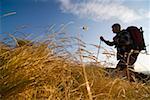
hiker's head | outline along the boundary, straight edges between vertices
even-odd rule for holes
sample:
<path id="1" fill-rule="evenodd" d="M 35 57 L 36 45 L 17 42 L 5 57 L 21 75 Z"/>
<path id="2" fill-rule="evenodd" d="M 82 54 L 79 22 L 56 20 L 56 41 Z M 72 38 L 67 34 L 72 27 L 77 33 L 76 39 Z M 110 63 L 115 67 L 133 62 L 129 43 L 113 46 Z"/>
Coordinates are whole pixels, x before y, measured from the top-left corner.
<path id="1" fill-rule="evenodd" d="M 121 28 L 121 25 L 117 23 L 116 23 L 112 25 L 112 29 L 113 33 L 117 33 L 120 32 Z"/>

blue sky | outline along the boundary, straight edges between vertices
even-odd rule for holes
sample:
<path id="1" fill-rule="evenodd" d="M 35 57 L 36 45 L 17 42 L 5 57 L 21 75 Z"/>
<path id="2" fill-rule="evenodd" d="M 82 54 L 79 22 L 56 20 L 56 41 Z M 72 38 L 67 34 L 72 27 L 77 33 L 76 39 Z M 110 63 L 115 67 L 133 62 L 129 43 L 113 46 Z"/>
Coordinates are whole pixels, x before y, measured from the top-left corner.
<path id="1" fill-rule="evenodd" d="M 126 27 L 131 25 L 135 25 L 139 27 L 142 26 L 144 31 L 145 40 L 147 45 L 150 44 L 150 40 L 149 42 L 150 37 L 149 32 L 150 34 L 150 1 L 148 0 L 0 0 L 0 33 L 2 36 L 4 32 L 8 32 L 11 33 L 15 32 L 15 30 L 21 26 L 26 28 L 21 30 L 22 32 L 27 33 L 33 33 L 32 38 L 36 37 L 37 36 L 41 36 L 49 26 L 54 25 L 55 25 L 55 30 L 59 30 L 63 24 L 68 24 L 66 27 L 65 32 L 69 33 L 70 35 L 77 36 L 78 33 L 80 33 L 81 37 L 86 43 L 91 44 L 98 44 L 99 42 L 99 36 L 103 36 L 107 39 L 111 40 L 114 35 L 111 30 L 111 25 L 116 22 L 121 24 L 123 28 L 127 28 Z M 147 70 L 150 64 L 148 60 L 150 57 L 147 55 L 143 55 L 141 54 L 136 65 L 139 66 L 145 66 L 144 68 Z M 83 31 L 81 27 L 82 27 L 84 26 L 88 27 L 88 31 Z M 109 47 L 103 43 L 101 45 L 109 49 Z M 97 52 L 97 49 L 94 49 L 91 47 L 88 48 Z M 139 70 L 143 70 L 143 68 L 138 67 L 137 69 Z M 16 36 L 22 35 L 21 34 L 21 33 L 16 34 Z M 150 47 L 147 47 L 148 51 L 150 50 Z"/>

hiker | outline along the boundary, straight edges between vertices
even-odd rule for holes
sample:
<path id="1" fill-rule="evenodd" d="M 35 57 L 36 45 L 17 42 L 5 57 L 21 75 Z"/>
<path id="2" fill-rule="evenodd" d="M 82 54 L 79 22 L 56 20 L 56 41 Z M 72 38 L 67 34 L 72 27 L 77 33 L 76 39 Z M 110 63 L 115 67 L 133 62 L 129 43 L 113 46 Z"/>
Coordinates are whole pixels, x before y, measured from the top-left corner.
<path id="1" fill-rule="evenodd" d="M 116 67 L 117 71 L 118 74 L 120 70 L 121 71 L 122 71 L 126 73 L 127 77 L 129 77 L 128 80 L 129 78 L 131 82 L 134 79 L 131 77 L 131 75 L 134 76 L 133 72 L 132 75 L 130 71 L 130 73 L 128 73 L 129 71 L 128 69 L 134 70 L 134 66 L 133 66 L 136 61 L 139 54 L 139 52 L 137 49 L 135 53 L 133 49 L 132 51 L 132 47 L 133 41 L 129 33 L 130 32 L 128 32 L 125 30 L 121 30 L 121 25 L 117 23 L 116 23 L 112 25 L 112 29 L 113 33 L 117 34 L 113 37 L 113 41 L 112 42 L 105 40 L 101 35 L 100 37 L 101 41 L 105 42 L 107 45 L 111 46 L 115 46 L 115 47 L 117 50 L 117 60 L 119 60 L 119 61 Z M 130 76 L 128 76 L 129 74 Z"/>

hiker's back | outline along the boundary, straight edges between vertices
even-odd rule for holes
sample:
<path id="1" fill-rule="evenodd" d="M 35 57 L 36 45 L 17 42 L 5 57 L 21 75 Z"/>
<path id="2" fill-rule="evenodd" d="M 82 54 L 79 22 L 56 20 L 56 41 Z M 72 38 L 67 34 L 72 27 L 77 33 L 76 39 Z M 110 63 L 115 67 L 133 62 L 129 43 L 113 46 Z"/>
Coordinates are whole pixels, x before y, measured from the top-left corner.
<path id="1" fill-rule="evenodd" d="M 131 38 L 129 32 L 125 31 L 127 30 L 123 30 L 118 33 L 117 34 L 113 39 L 116 43 L 116 46 L 114 47 L 116 47 L 118 52 L 127 52 L 131 50 L 132 39 Z"/>

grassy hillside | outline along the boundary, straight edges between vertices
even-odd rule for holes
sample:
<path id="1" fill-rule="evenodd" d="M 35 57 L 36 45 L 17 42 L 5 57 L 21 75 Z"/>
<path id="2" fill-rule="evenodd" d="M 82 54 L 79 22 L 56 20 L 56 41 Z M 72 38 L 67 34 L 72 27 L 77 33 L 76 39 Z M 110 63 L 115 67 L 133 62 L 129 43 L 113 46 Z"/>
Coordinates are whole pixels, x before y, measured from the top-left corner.
<path id="1" fill-rule="evenodd" d="M 101 67 L 94 64 L 85 65 L 74 59 L 67 56 L 67 54 L 58 54 L 48 47 L 47 43 L 40 43 L 29 46 L 25 45 L 20 47 L 12 48 L 6 47 L 8 46 L 1 45 L 0 50 L 0 96 L 2 100 L 59 100 L 91 100 L 89 99 L 98 100 L 132 100 L 136 99 L 141 100 L 150 100 L 150 86 L 138 83 L 131 83 L 127 81 L 116 78 L 117 79 L 112 79 L 108 77 L 105 77 L 104 72 Z M 86 73 L 85 75 L 84 70 Z"/>
<path id="2" fill-rule="evenodd" d="M 17 47 L 12 46 L 12 47 L 8 46 L 1 42 L 0 43 L 0 99 L 5 100 L 105 100 L 133 100 L 137 99 L 148 100 L 150 99 L 150 85 L 146 84 L 136 83 L 132 83 L 122 79 L 116 78 L 111 78 L 106 75 L 106 71 L 104 71 L 103 66 L 98 63 L 96 57 L 92 55 L 90 51 L 86 50 L 86 44 L 81 40 L 77 38 L 70 37 L 69 39 L 66 35 L 62 33 L 52 33 L 54 34 L 48 35 L 48 39 L 43 42 L 33 42 L 28 40 L 20 39 L 16 39 L 15 37 L 11 36 Z M 72 50 L 73 49 L 69 48 L 73 44 L 76 46 L 77 49 L 74 54 Z M 90 59 L 87 61 L 93 61 L 88 64 L 83 63 L 84 59 Z M 110 53 L 105 49 L 106 57 Z M 96 47 L 96 45 L 92 45 Z"/>

